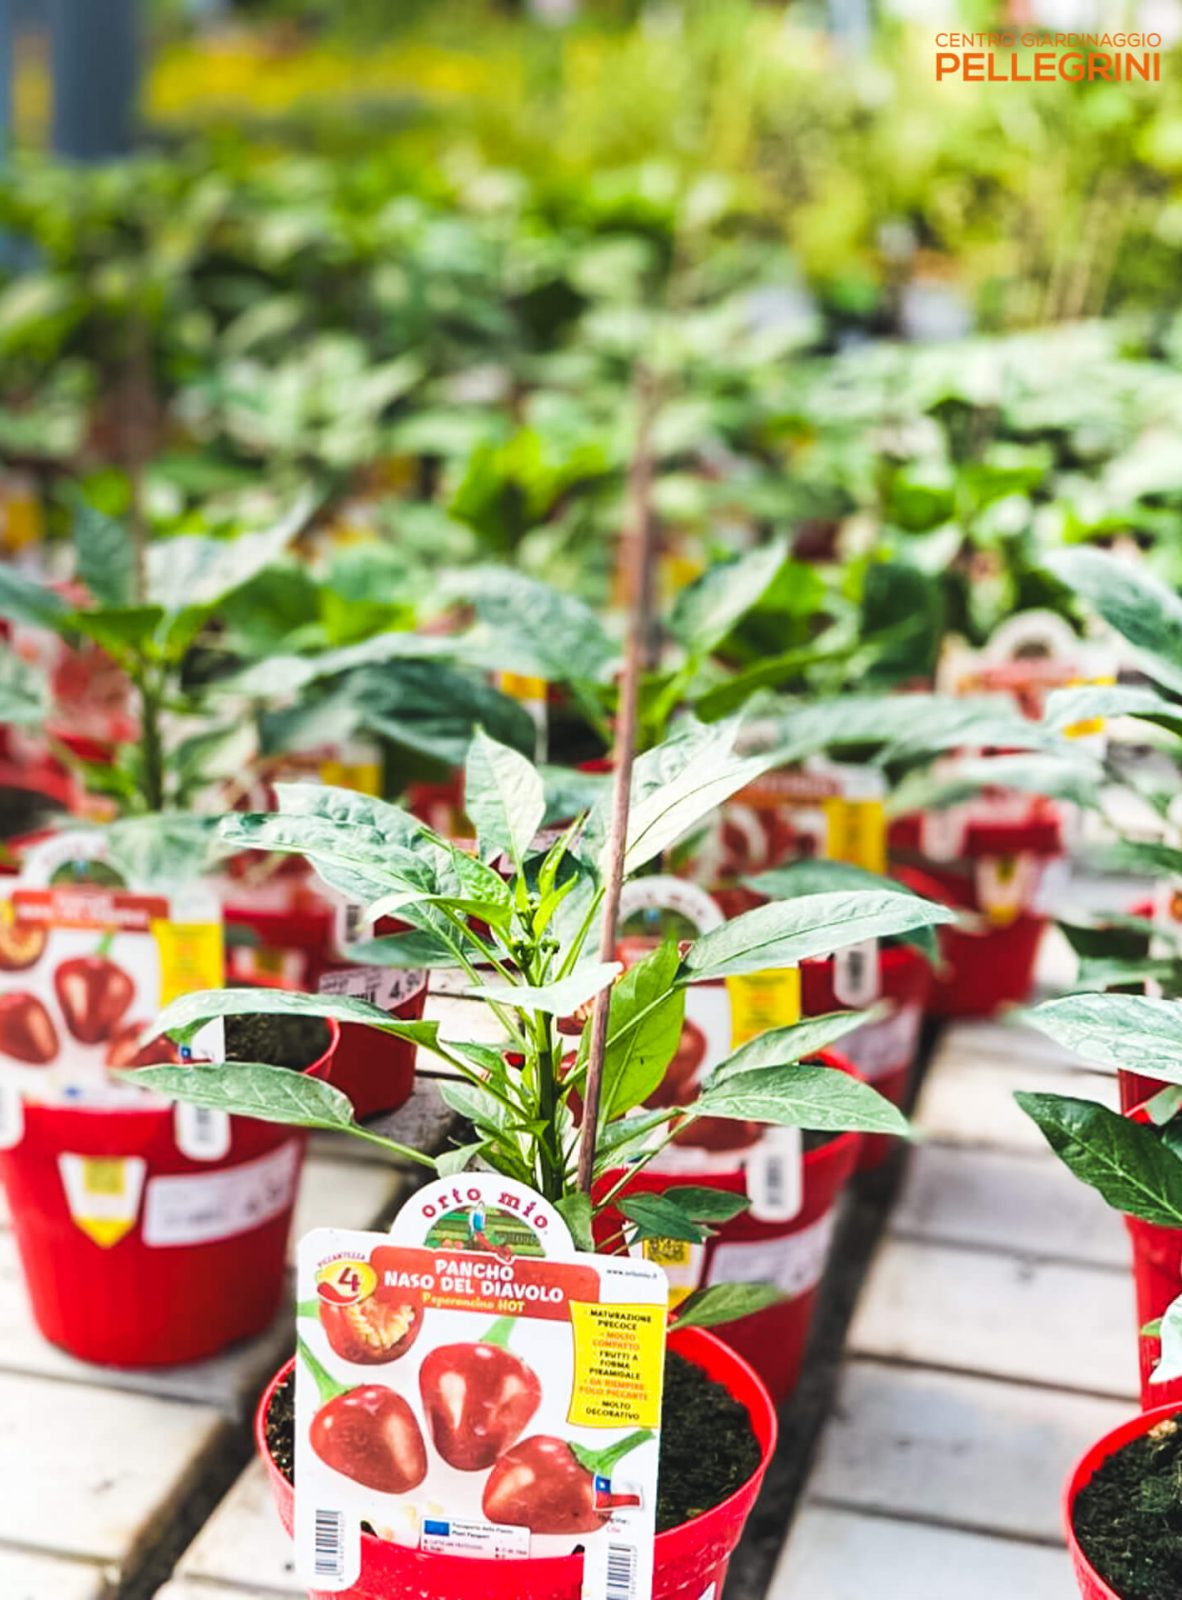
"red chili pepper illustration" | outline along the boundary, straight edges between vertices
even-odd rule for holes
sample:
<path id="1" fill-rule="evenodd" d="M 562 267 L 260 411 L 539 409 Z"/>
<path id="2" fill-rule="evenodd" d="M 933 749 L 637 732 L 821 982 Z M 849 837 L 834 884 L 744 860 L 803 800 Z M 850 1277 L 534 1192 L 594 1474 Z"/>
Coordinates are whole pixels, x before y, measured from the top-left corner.
<path id="1" fill-rule="evenodd" d="M 0 970 L 9 972 L 26 970 L 36 964 L 45 951 L 48 936 L 45 928 L 36 924 L 24 923 L 0 918 Z"/>
<path id="2" fill-rule="evenodd" d="M 301 1341 L 300 1352 L 316 1380 L 323 1404 L 312 1420 L 309 1437 L 312 1449 L 328 1467 L 381 1494 L 406 1494 L 424 1481 L 427 1473 L 426 1446 L 418 1423 L 406 1399 L 384 1386 L 373 1384 L 350 1388 L 337 1384 Z"/>
<path id="3" fill-rule="evenodd" d="M 180 1059 L 178 1047 L 165 1036 L 157 1036 L 141 1046 L 140 1042 L 147 1026 L 145 1021 L 136 1021 L 122 1025 L 111 1038 L 105 1059 L 106 1066 L 112 1069 L 124 1069 L 159 1064 L 176 1064 Z"/>
<path id="4" fill-rule="evenodd" d="M 40 999 L 29 992 L 15 991 L 0 996 L 0 1051 L 20 1061 L 37 1066 L 45 1065 L 57 1055 L 59 1048 L 59 1037 L 51 1016 Z"/>
<path id="5" fill-rule="evenodd" d="M 133 980 L 122 968 L 108 958 L 106 950 L 112 936 L 108 933 L 94 956 L 72 958 L 60 964 L 54 975 L 54 986 L 65 1023 L 71 1034 L 82 1044 L 92 1045 L 108 1040 L 122 1020 L 133 1000 L 135 991 Z"/>
<path id="6" fill-rule="evenodd" d="M 515 1319 L 507 1318 L 496 1323 L 482 1342 L 445 1345 L 429 1352 L 418 1376 L 423 1406 L 436 1450 L 448 1464 L 462 1471 L 486 1470 L 518 1439 L 541 1404 L 541 1382 L 532 1369 L 503 1346 Z"/>
<path id="7" fill-rule="evenodd" d="M 502 1456 L 489 1476 L 482 1499 L 483 1514 L 494 1523 L 527 1527 L 538 1535 L 573 1535 L 596 1532 L 607 1523 L 615 1506 L 638 1504 L 638 1496 L 610 1492 L 611 1470 L 631 1451 L 654 1437 L 650 1431 L 640 1431 L 595 1454 L 558 1437 L 539 1435 L 520 1442 Z"/>
<path id="8" fill-rule="evenodd" d="M 319 1301 L 319 1317 L 331 1348 L 345 1360 L 364 1365 L 374 1365 L 392 1362 L 406 1353 L 417 1340 L 423 1324 L 422 1297 L 412 1291 L 399 1300 L 384 1299 L 373 1295 L 352 1305 L 338 1306 Z"/>

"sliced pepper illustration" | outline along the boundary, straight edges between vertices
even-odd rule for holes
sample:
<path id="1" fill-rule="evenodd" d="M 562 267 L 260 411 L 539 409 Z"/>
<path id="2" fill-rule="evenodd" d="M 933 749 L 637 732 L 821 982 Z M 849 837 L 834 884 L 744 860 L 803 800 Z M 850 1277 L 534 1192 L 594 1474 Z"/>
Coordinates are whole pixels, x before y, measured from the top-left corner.
<path id="1" fill-rule="evenodd" d="M 322 1403 L 311 1424 L 308 1438 L 315 1453 L 328 1467 L 377 1492 L 394 1495 L 406 1494 L 420 1485 L 427 1475 L 427 1454 L 422 1432 L 411 1408 L 403 1397 L 380 1383 L 351 1387 L 338 1384 L 301 1340 L 299 1354 L 314 1376 Z"/>
<path id="2" fill-rule="evenodd" d="M 334 1305 L 322 1299 L 300 1303 L 298 1310 L 301 1316 L 318 1317 L 331 1347 L 342 1359 L 361 1365 L 387 1364 L 405 1355 L 417 1340 L 423 1324 L 422 1297 L 416 1290 L 401 1291 L 397 1298 L 380 1294 L 372 1294 L 350 1305 Z"/>
<path id="3" fill-rule="evenodd" d="M 523 1361 L 505 1347 L 515 1323 L 513 1318 L 503 1318 L 495 1323 L 481 1342 L 444 1345 L 428 1353 L 420 1369 L 419 1382 L 424 1411 L 436 1450 L 447 1463 L 460 1471 L 479 1471 L 489 1468 L 521 1435 L 538 1409 L 542 1394 L 539 1376 Z"/>

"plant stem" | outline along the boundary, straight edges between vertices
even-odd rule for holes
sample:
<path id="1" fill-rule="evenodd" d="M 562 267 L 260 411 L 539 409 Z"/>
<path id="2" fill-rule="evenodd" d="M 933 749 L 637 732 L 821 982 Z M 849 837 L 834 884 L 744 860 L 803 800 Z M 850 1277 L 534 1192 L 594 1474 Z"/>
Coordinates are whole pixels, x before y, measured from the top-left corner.
<path id="1" fill-rule="evenodd" d="M 135 679 L 140 699 L 141 731 L 140 737 L 142 766 L 141 779 L 141 792 L 147 812 L 159 812 L 165 808 L 165 766 L 160 720 L 161 705 L 159 686 L 148 663 L 142 663 L 136 672 Z"/>
<path id="2" fill-rule="evenodd" d="M 621 892 L 624 879 L 633 764 L 635 751 L 640 678 L 651 654 L 656 526 L 652 503 L 653 474 L 652 433 L 656 410 L 656 389 L 650 372 L 642 365 L 637 368 L 638 435 L 630 471 L 630 507 L 628 597 L 631 612 L 616 728 L 613 797 L 608 844 L 599 953 L 604 963 L 614 959 Z M 611 985 L 597 993 L 593 1012 L 577 1178 L 580 1189 L 591 1194 L 611 1000 Z"/>

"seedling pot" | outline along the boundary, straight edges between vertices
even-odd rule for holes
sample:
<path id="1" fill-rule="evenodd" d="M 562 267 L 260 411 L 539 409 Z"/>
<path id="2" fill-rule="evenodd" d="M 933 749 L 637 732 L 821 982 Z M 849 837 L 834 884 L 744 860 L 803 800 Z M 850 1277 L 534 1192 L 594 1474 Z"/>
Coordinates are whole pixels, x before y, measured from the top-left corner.
<path id="1" fill-rule="evenodd" d="M 0 1166 L 35 1320 L 45 1338 L 81 1360 L 112 1366 L 166 1366 L 208 1358 L 230 1344 L 261 1332 L 277 1313 L 286 1291 L 286 1246 L 307 1136 L 299 1131 L 251 1119 L 231 1118 L 231 1147 L 217 1160 L 193 1160 L 177 1146 L 175 1106 L 103 1107 L 27 1105 L 21 1141 L 0 1154 Z M 338 1036 L 336 1022 L 329 1022 L 330 1045 L 307 1073 L 327 1077 Z"/>
<path id="2" fill-rule="evenodd" d="M 348 1097 L 359 1120 L 394 1111 L 403 1105 L 414 1091 L 415 1077 L 416 1045 L 360 1024 L 340 1024 L 340 1040 L 329 1064 L 327 1080 Z M 405 1021 L 421 1021 L 428 993 L 425 976 L 417 988 L 390 1010 L 390 1016 Z"/>
<path id="3" fill-rule="evenodd" d="M 1147 1433 L 1159 1423 L 1173 1417 L 1178 1409 L 1176 1400 L 1173 1404 L 1159 1405 L 1126 1422 L 1100 1439 L 1081 1459 L 1068 1481 L 1064 1494 L 1063 1507 L 1067 1540 L 1082 1600 L 1125 1600 L 1098 1575 L 1080 1546 L 1074 1527 L 1074 1514 L 1077 1497 L 1107 1460 L 1128 1444 Z"/>
<path id="4" fill-rule="evenodd" d="M 981 862 L 1032 859 L 1039 880 L 1049 863 L 1063 853 L 1058 813 L 1046 801 L 1033 805 L 1025 820 L 970 823 L 965 829 L 957 859 L 942 862 L 920 854 L 921 826 L 918 817 L 901 818 L 891 828 L 890 841 L 892 857 L 917 867 L 938 886 L 944 902 L 978 915 L 979 926 L 971 929 L 949 926 L 940 929 L 942 970 L 935 975 L 931 1000 L 932 1014 L 949 1017 L 988 1016 L 1007 1006 L 1026 1003 L 1032 991 L 1038 952 L 1048 919 L 1032 908 L 1031 897 L 1008 921 L 987 926 L 977 885 Z"/>
<path id="5" fill-rule="evenodd" d="M 759 1469 L 735 1494 L 711 1511 L 657 1537 L 654 1600 L 699 1600 L 722 1594 L 729 1561 L 756 1500 L 776 1444 L 777 1422 L 770 1396 L 750 1366 L 711 1333 L 696 1329 L 672 1333 L 671 1347 L 723 1386 L 746 1407 L 762 1453 Z M 579 1600 L 582 1580 L 582 1557 L 490 1561 L 432 1554 L 363 1535 L 362 1578 L 346 1593 L 350 1600 Z M 255 1435 L 283 1526 L 291 1533 L 294 1508 L 294 1489 L 273 1461 L 266 1443 L 265 1424 L 274 1391 L 293 1369 L 289 1362 L 269 1385 L 256 1414 Z M 319 1592 L 309 1590 L 309 1600 L 323 1600 Z"/>
<path id="6" fill-rule="evenodd" d="M 879 949 L 881 998 L 891 1003 L 891 1013 L 880 1021 L 868 1023 L 840 1041 L 843 1055 L 872 1086 L 901 1109 L 906 1103 L 919 1047 L 923 1019 L 932 988 L 932 971 L 928 961 L 914 946 L 900 945 Z M 835 991 L 835 964 L 832 957 L 822 960 L 806 960 L 801 966 L 803 1011 L 806 1016 L 822 1015 L 845 1008 Z M 870 1170 L 885 1161 L 897 1143 L 889 1135 L 868 1135 L 864 1136 L 858 1170 Z"/>
<path id="7" fill-rule="evenodd" d="M 841 1193 L 857 1167 L 864 1135 L 846 1131 L 803 1156 L 803 1205 L 796 1217 L 787 1222 L 760 1221 L 747 1212 L 721 1224 L 705 1246 L 701 1282 L 768 1282 L 777 1285 L 786 1298 L 754 1314 L 726 1324 L 718 1330 L 719 1336 L 754 1369 L 778 1406 L 792 1394 L 799 1378 L 812 1321 L 818 1289 L 829 1256 Z M 748 1190 L 746 1173 L 737 1165 L 731 1172 L 681 1170 L 675 1173 L 644 1171 L 629 1186 L 629 1193 L 654 1192 L 689 1184 L 713 1187 L 744 1195 Z M 617 1230 L 622 1219 L 609 1211 L 596 1224 L 606 1238 Z M 832 1051 L 819 1056 L 822 1064 L 852 1072 L 852 1067 Z M 605 1179 L 609 1188 L 623 1173 Z"/>

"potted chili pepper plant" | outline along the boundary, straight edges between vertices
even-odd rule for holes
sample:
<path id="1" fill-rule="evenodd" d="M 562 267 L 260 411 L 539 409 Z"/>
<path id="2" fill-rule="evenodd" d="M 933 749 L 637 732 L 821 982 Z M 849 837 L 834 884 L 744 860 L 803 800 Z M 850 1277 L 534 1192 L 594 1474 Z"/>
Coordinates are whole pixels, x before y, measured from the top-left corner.
<path id="1" fill-rule="evenodd" d="M 457 965 L 505 1029 L 503 1047 L 441 1040 L 436 1024 L 418 1024 L 416 1037 L 455 1071 L 442 1093 L 475 1129 L 471 1142 L 435 1161 L 395 1146 L 396 1153 L 454 1175 L 476 1162 L 530 1187 L 558 1210 L 583 1249 L 593 1248 L 597 1219 L 613 1209 L 622 1225 L 601 1248 L 640 1252 L 646 1240 L 676 1238 L 703 1246 L 716 1225 L 746 1208 L 743 1196 L 672 1182 L 654 1197 L 638 1181 L 660 1150 L 701 1119 L 875 1133 L 904 1131 L 901 1114 L 871 1088 L 845 1072 L 800 1062 L 850 1025 L 848 1017 L 765 1032 L 720 1064 L 689 1101 L 645 1109 L 678 1050 L 687 988 L 714 979 L 779 968 L 849 941 L 941 923 L 950 913 L 911 895 L 838 892 L 760 907 L 683 948 L 670 940 L 621 973 L 609 897 L 753 773 L 751 760 L 719 750 L 718 731 L 692 727 L 637 759 L 624 805 L 600 806 L 549 843 L 536 838 L 547 804 L 542 776 L 525 758 L 479 734 L 467 764 L 468 809 L 477 830 L 477 853 L 470 856 L 402 810 L 354 793 L 313 786 L 280 787 L 278 814 L 226 818 L 222 836 L 232 845 L 303 853 L 327 882 L 361 899 L 373 914 L 396 913 L 411 929 L 374 943 L 369 956 Z M 700 1592 L 720 1578 L 758 1486 L 773 1435 L 767 1399 L 742 1363 L 699 1329 L 774 1302 L 775 1289 L 718 1282 L 679 1307 L 675 1347 L 744 1405 L 757 1442 L 743 1482 L 719 1487 L 712 1510 L 660 1535 L 656 1593 Z M 382 1139 L 355 1122 L 349 1102 L 326 1084 L 256 1065 L 155 1065 L 132 1072 L 132 1080 L 187 1103 Z M 368 1539 L 358 1595 L 461 1594 L 476 1580 L 496 1593 L 575 1595 L 579 1592 L 579 1560 L 473 1569 L 448 1558 Z M 230 993 L 184 995 L 155 1024 L 182 1045 L 214 1018 L 234 1015 L 245 1003 Z M 389 1029 L 389 1019 L 358 999 L 276 993 L 264 998 L 269 1008 Z M 558 1021 L 590 1003 L 596 1009 L 576 1048 L 569 1048 Z M 276 1435 L 267 1409 L 259 1422 L 273 1460 Z M 289 1491 L 273 1471 L 284 1507 Z"/>

